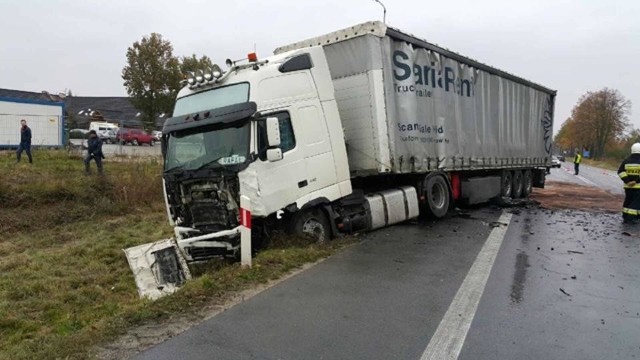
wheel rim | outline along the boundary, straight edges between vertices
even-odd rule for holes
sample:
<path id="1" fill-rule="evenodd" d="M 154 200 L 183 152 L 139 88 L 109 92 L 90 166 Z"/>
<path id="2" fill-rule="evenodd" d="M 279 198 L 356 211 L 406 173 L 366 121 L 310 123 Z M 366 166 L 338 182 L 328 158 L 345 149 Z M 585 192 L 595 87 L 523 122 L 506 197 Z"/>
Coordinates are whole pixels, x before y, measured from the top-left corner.
<path id="1" fill-rule="evenodd" d="M 446 201 L 445 196 L 445 190 L 442 184 L 438 183 L 437 183 L 433 185 L 431 197 L 431 202 L 434 208 L 440 209 L 444 206 Z"/>
<path id="2" fill-rule="evenodd" d="M 513 190 L 513 194 L 514 192 L 517 196 L 518 195 L 522 192 L 523 185 L 522 180 L 522 175 L 518 174 L 516 174 L 514 178 L 515 183 L 516 185 Z"/>
<path id="3" fill-rule="evenodd" d="M 319 220 L 314 218 L 309 218 L 311 219 L 306 220 L 302 227 L 302 233 L 315 239 L 322 242 L 325 238 L 325 230 L 323 224 Z"/>
<path id="4" fill-rule="evenodd" d="M 512 191 L 511 187 L 512 187 L 511 181 L 511 177 L 509 176 L 505 176 L 504 179 L 503 187 L 504 191 L 503 190 L 503 195 L 506 196 L 510 195 Z"/>
<path id="5" fill-rule="evenodd" d="M 532 189 L 532 178 L 530 173 L 526 173 L 525 176 L 525 190 L 527 193 L 531 193 Z"/>

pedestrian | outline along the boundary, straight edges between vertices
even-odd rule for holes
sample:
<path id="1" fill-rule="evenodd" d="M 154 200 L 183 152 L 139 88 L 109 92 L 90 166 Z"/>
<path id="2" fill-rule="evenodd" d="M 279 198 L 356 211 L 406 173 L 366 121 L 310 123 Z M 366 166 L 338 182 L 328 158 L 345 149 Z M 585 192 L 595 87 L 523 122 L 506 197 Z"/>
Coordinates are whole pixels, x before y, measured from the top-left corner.
<path id="1" fill-rule="evenodd" d="M 32 163 L 31 144 L 32 134 L 31 130 L 27 125 L 26 119 L 21 119 L 20 124 L 21 122 L 20 137 L 20 142 L 16 153 L 17 157 L 17 163 L 21 161 L 21 155 L 24 150 L 28 157 L 30 163 Z"/>
<path id="2" fill-rule="evenodd" d="M 623 204 L 623 222 L 628 223 L 636 223 L 640 222 L 640 143 L 634 143 L 631 148 L 631 155 L 622 162 L 618 170 L 618 175 L 624 183 L 625 197 Z"/>
<path id="3" fill-rule="evenodd" d="M 84 160 L 85 170 L 86 174 L 90 174 L 90 160 L 94 159 L 99 173 L 101 176 L 103 173 L 102 159 L 105 159 L 104 155 L 102 151 L 102 141 L 97 135 L 96 130 L 91 130 L 89 133 L 89 137 L 87 147 L 88 153 Z"/>
<path id="4" fill-rule="evenodd" d="M 580 149 L 576 149 L 576 153 L 574 159 L 574 165 L 575 175 L 578 175 L 579 173 L 579 167 L 582 160 L 582 155 Z"/>

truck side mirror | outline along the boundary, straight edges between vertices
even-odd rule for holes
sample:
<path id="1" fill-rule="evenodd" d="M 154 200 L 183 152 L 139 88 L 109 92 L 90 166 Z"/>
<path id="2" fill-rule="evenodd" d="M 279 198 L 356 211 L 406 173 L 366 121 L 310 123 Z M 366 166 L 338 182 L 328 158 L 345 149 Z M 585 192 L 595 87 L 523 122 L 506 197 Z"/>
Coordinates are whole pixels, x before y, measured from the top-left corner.
<path id="1" fill-rule="evenodd" d="M 268 149 L 266 153 L 267 159 L 269 162 L 273 162 L 278 161 L 283 159 L 282 149 L 278 148 L 274 148 L 272 149 Z"/>
<path id="2" fill-rule="evenodd" d="M 269 147 L 276 147 L 281 145 L 279 121 L 277 117 L 267 117 L 266 120 L 267 142 Z"/>

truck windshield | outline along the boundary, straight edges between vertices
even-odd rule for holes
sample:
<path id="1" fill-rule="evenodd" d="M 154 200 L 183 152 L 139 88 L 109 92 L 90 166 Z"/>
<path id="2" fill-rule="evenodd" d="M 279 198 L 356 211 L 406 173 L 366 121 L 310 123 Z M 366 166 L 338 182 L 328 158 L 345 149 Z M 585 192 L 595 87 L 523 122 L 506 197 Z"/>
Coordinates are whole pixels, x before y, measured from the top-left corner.
<path id="1" fill-rule="evenodd" d="M 191 114 L 205 110 L 214 109 L 230 105 L 247 102 L 249 99 L 249 83 L 239 83 L 231 85 L 212 89 L 187 96 L 178 99 L 174 109 L 173 116 L 179 116 L 187 114 Z"/>
<path id="2" fill-rule="evenodd" d="M 241 164 L 247 161 L 249 150 L 250 122 L 245 122 L 236 126 L 231 126 L 223 128 L 217 127 L 195 133 L 191 132 L 171 134 L 168 139 L 165 161 L 165 171 L 178 170 L 194 170 L 209 167 L 216 167 Z"/>

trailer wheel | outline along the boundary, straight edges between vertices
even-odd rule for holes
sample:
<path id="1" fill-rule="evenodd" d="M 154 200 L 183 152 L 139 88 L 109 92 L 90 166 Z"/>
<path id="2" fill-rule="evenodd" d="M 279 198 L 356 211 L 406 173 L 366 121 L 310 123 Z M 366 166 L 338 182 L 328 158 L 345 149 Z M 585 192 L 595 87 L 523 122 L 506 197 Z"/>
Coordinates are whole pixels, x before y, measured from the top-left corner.
<path id="1" fill-rule="evenodd" d="M 326 215 L 321 209 L 310 209 L 309 210 L 303 211 L 296 216 L 292 224 L 291 232 L 295 235 L 307 237 L 315 239 L 317 243 L 327 243 L 331 238 L 331 228 Z"/>
<path id="2" fill-rule="evenodd" d="M 522 198 L 526 198 L 531 194 L 533 186 L 533 178 L 532 171 L 528 169 L 524 171 L 523 176 Z"/>
<path id="3" fill-rule="evenodd" d="M 428 178 L 425 185 L 425 193 L 427 201 L 426 209 L 429 215 L 438 218 L 444 217 L 448 212 L 450 201 L 449 187 L 445 180 L 442 176 L 433 176 Z"/>
<path id="4" fill-rule="evenodd" d="M 512 189 L 512 193 L 511 195 L 513 199 L 519 198 L 522 196 L 523 188 L 523 176 L 522 171 L 518 170 L 514 170 L 516 171 L 513 171 L 512 182 L 513 182 Z"/>
<path id="5" fill-rule="evenodd" d="M 512 175 L 511 171 L 505 170 L 504 169 L 502 173 L 501 186 L 501 197 L 511 197 L 512 191 Z"/>

